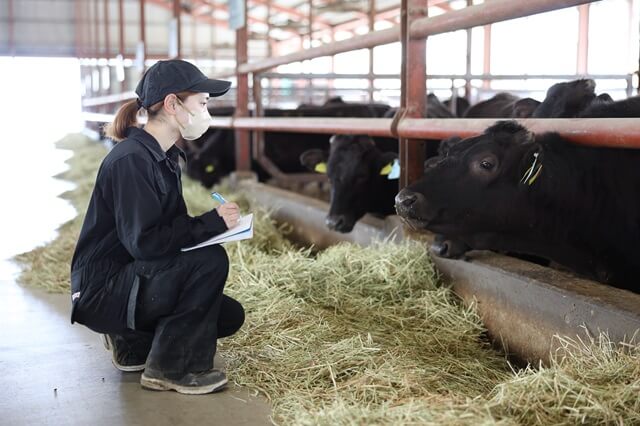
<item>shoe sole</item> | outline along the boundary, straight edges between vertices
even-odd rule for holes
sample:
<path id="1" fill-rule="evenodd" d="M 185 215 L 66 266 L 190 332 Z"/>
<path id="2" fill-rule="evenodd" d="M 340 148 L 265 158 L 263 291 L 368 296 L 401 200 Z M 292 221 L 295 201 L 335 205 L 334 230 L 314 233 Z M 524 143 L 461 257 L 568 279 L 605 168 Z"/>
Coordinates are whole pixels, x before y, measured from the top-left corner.
<path id="1" fill-rule="evenodd" d="M 194 387 L 192 386 L 182 386 L 164 380 L 151 378 L 147 377 L 143 374 L 140 382 L 143 388 L 156 391 L 165 391 L 172 390 L 182 394 L 195 395 L 206 394 L 218 391 L 225 387 L 228 381 L 226 378 L 216 383 L 210 385 Z"/>
<path id="2" fill-rule="evenodd" d="M 105 334 L 101 334 L 101 339 L 105 349 L 111 352 L 111 357 L 112 363 L 115 368 L 123 372 L 140 372 L 145 370 L 145 364 L 130 366 L 124 366 L 120 364 L 116 361 L 115 354 L 112 348 L 111 340 L 109 336 Z"/>

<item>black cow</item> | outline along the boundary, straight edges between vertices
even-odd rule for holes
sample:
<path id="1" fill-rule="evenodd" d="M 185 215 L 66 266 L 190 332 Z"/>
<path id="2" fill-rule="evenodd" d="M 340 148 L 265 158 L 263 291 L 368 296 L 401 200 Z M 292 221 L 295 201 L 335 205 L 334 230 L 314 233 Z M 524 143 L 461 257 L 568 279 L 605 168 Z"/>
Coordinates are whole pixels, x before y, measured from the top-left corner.
<path id="1" fill-rule="evenodd" d="M 466 112 L 464 118 L 526 118 L 532 115 L 540 103 L 534 99 L 530 98 L 520 98 L 511 94 L 502 92 L 487 100 L 478 103 L 470 107 Z"/>
<path id="2" fill-rule="evenodd" d="M 331 139 L 329 154 L 323 149 L 308 150 L 300 158 L 300 162 L 310 169 L 327 174 L 331 183 L 331 204 L 329 213 L 326 219 L 326 225 L 333 230 L 345 233 L 351 231 L 357 222 L 366 212 L 381 215 L 386 215 L 394 213 L 393 199 L 398 190 L 398 179 L 389 179 L 389 175 L 398 156 L 397 151 L 384 151 L 384 141 L 378 145 L 369 136 L 359 135 L 333 135 Z M 393 141 L 396 147 L 398 141 Z"/>
<path id="3" fill-rule="evenodd" d="M 623 100 L 614 101 L 606 94 L 604 95 L 599 95 L 594 102 L 593 102 L 580 113 L 579 117 L 588 118 L 629 118 L 640 117 L 640 96 L 631 97 Z"/>
<path id="4" fill-rule="evenodd" d="M 590 79 L 580 79 L 574 81 L 558 83 L 551 86 L 547 91 L 546 97 L 533 113 L 532 117 L 537 118 L 569 118 L 576 117 L 596 99 L 595 89 L 596 85 L 594 80 Z"/>
<path id="5" fill-rule="evenodd" d="M 229 129 L 209 129 L 202 137 L 195 141 L 184 144 L 188 159 L 186 170 L 187 175 L 199 181 L 206 187 L 212 186 L 235 169 L 235 139 L 234 132 Z M 330 135 L 277 132 L 264 132 L 266 156 L 285 173 L 296 173 L 305 172 L 306 168 L 299 161 L 300 155 L 308 149 L 323 148 L 328 145 Z M 263 114 L 268 117 L 382 117 L 390 107 L 383 104 L 346 104 L 340 100 L 333 99 L 325 106 L 296 110 L 266 109 Z M 229 116 L 233 114 L 234 107 L 209 109 L 212 116 Z M 269 175 L 255 160 L 252 164 L 252 170 L 256 172 L 260 181 L 268 179 Z"/>
<path id="6" fill-rule="evenodd" d="M 482 135 L 466 139 L 450 147 L 447 154 L 430 162 L 423 177 L 399 193 L 396 198 L 397 212 L 415 226 L 458 238 L 472 248 L 530 254 L 552 260 L 588 277 L 623 288 L 640 291 L 640 259 L 637 248 L 640 233 L 640 151 L 629 149 L 595 148 L 572 144 L 555 133 L 533 134 L 513 121 L 502 121 L 487 129 Z"/>
<path id="7" fill-rule="evenodd" d="M 332 143 L 329 151 L 318 149 L 306 151 L 299 159 L 309 170 L 327 172 L 331 185 L 331 204 L 326 223 L 330 229 L 340 232 L 350 232 L 361 217 L 366 213 L 378 215 L 386 215 L 394 213 L 394 198 L 398 189 L 397 178 L 390 180 L 388 173 L 394 165 L 394 160 L 398 158 L 398 140 L 391 138 L 372 138 L 365 136 L 355 136 L 337 135 L 332 137 Z M 427 116 L 431 118 L 452 118 L 453 114 L 432 93 L 427 98 Z M 426 141 L 425 150 L 427 157 L 436 153 L 440 141 Z M 387 112 L 387 117 L 392 117 L 396 110 L 392 109 Z M 328 167 L 324 166 L 318 169 L 318 164 L 328 164 Z M 380 163 L 385 163 L 381 170 Z"/>
<path id="8" fill-rule="evenodd" d="M 465 112 L 471 107 L 469 102 L 466 98 L 456 96 L 456 97 L 449 100 L 445 100 L 443 103 L 446 108 L 453 113 L 455 117 L 464 117 Z M 452 104 L 456 103 L 455 104 L 452 110 Z"/>

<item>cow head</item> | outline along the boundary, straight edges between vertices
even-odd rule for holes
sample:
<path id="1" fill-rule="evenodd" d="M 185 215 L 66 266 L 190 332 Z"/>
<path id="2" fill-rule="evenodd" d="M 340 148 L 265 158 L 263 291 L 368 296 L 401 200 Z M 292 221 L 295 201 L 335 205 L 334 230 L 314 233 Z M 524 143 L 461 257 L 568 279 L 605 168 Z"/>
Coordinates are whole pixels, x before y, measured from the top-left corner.
<path id="1" fill-rule="evenodd" d="M 426 162 L 424 176 L 401 191 L 396 197 L 396 211 L 415 227 L 424 228 L 453 237 L 485 232 L 501 232 L 520 226 L 528 220 L 529 212 L 522 210 L 520 199 L 540 175 L 541 154 L 532 134 L 525 128 L 512 121 L 502 121 L 487 129 L 482 135 L 466 139 L 447 145 L 447 149 L 440 155 Z"/>
<path id="2" fill-rule="evenodd" d="M 389 180 L 389 174 L 397 157 L 396 153 L 382 152 L 376 147 L 373 140 L 367 136 L 343 135 L 336 135 L 331 138 L 331 145 L 329 153 L 321 150 L 309 150 L 301 155 L 301 163 L 311 170 L 327 174 L 331 184 L 331 201 L 330 210 L 325 223 L 330 229 L 340 232 L 350 232 L 357 221 L 368 211 L 375 211 L 380 192 L 388 186 L 397 185 L 397 180 Z M 391 200 L 389 208 L 393 204 Z"/>
<path id="3" fill-rule="evenodd" d="M 530 97 L 526 98 L 520 99 L 514 103 L 511 118 L 527 118 L 532 116 L 535 111 L 539 106 L 542 103 Z"/>
<path id="4" fill-rule="evenodd" d="M 187 155 L 187 163 L 186 172 L 189 177 L 198 181 L 205 187 L 211 187 L 232 171 L 233 162 L 233 140 L 229 141 L 232 136 L 231 132 L 225 129 L 209 129 L 205 134 L 196 140 L 187 142 L 185 147 L 185 151 Z"/>
<path id="5" fill-rule="evenodd" d="M 590 105 L 592 101 L 596 98 L 595 91 L 595 81 L 591 79 L 582 79 L 573 81 L 560 83 L 555 84 L 548 89 L 545 99 L 534 111 L 533 117 L 538 118 L 568 118 L 578 116 L 580 112 Z"/>

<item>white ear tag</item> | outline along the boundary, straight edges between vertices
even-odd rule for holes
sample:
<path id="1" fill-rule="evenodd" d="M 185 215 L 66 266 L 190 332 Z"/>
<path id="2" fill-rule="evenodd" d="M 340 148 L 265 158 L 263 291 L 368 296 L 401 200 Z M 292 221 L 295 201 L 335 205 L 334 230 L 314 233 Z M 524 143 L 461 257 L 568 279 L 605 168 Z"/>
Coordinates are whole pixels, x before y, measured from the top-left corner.
<path id="1" fill-rule="evenodd" d="M 391 170 L 387 176 L 388 180 L 395 180 L 399 179 L 400 175 L 400 170 L 401 172 L 399 161 L 398 159 L 395 159 L 392 165 Z"/>

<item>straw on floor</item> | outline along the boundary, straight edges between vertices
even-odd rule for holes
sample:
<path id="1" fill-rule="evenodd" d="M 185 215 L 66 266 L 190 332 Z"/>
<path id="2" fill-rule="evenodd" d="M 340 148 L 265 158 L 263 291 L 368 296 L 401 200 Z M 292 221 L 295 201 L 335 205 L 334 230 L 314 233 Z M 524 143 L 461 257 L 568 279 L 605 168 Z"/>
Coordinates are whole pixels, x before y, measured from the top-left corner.
<path id="1" fill-rule="evenodd" d="M 227 363 L 227 372 L 232 381 L 260 392 L 272 401 L 274 423 L 282 424 L 334 425 L 339 424 L 454 424 L 458 425 L 501 424 L 640 424 L 640 345 L 614 346 L 604 334 L 585 341 L 558 338 L 562 349 L 549 365 L 513 369 L 503 355 L 490 347 L 474 306 L 465 307 L 440 281 L 424 247 L 416 243 L 380 244 L 365 248 L 343 243 L 318 253 L 296 247 L 286 239 L 287 226 L 275 224 L 267 212 L 235 193 L 229 196 L 256 215 L 254 239 L 226 245 L 232 264 L 226 291 L 242 302 L 247 311 L 247 321 L 238 334 L 221 342 L 220 350 Z M 80 213 L 77 218 L 62 226 L 57 240 L 17 258 L 24 268 L 22 282 L 59 292 L 69 292 L 68 274 L 70 258 L 99 163 L 106 152 L 101 146 L 76 135 L 67 137 L 59 146 L 75 151 L 68 171 L 62 177 L 76 183 L 79 187 L 63 196 L 71 200 Z M 185 177 L 183 190 L 191 212 L 195 214 L 213 207 L 207 191 Z M 220 188 L 227 195 L 229 188 Z"/>

